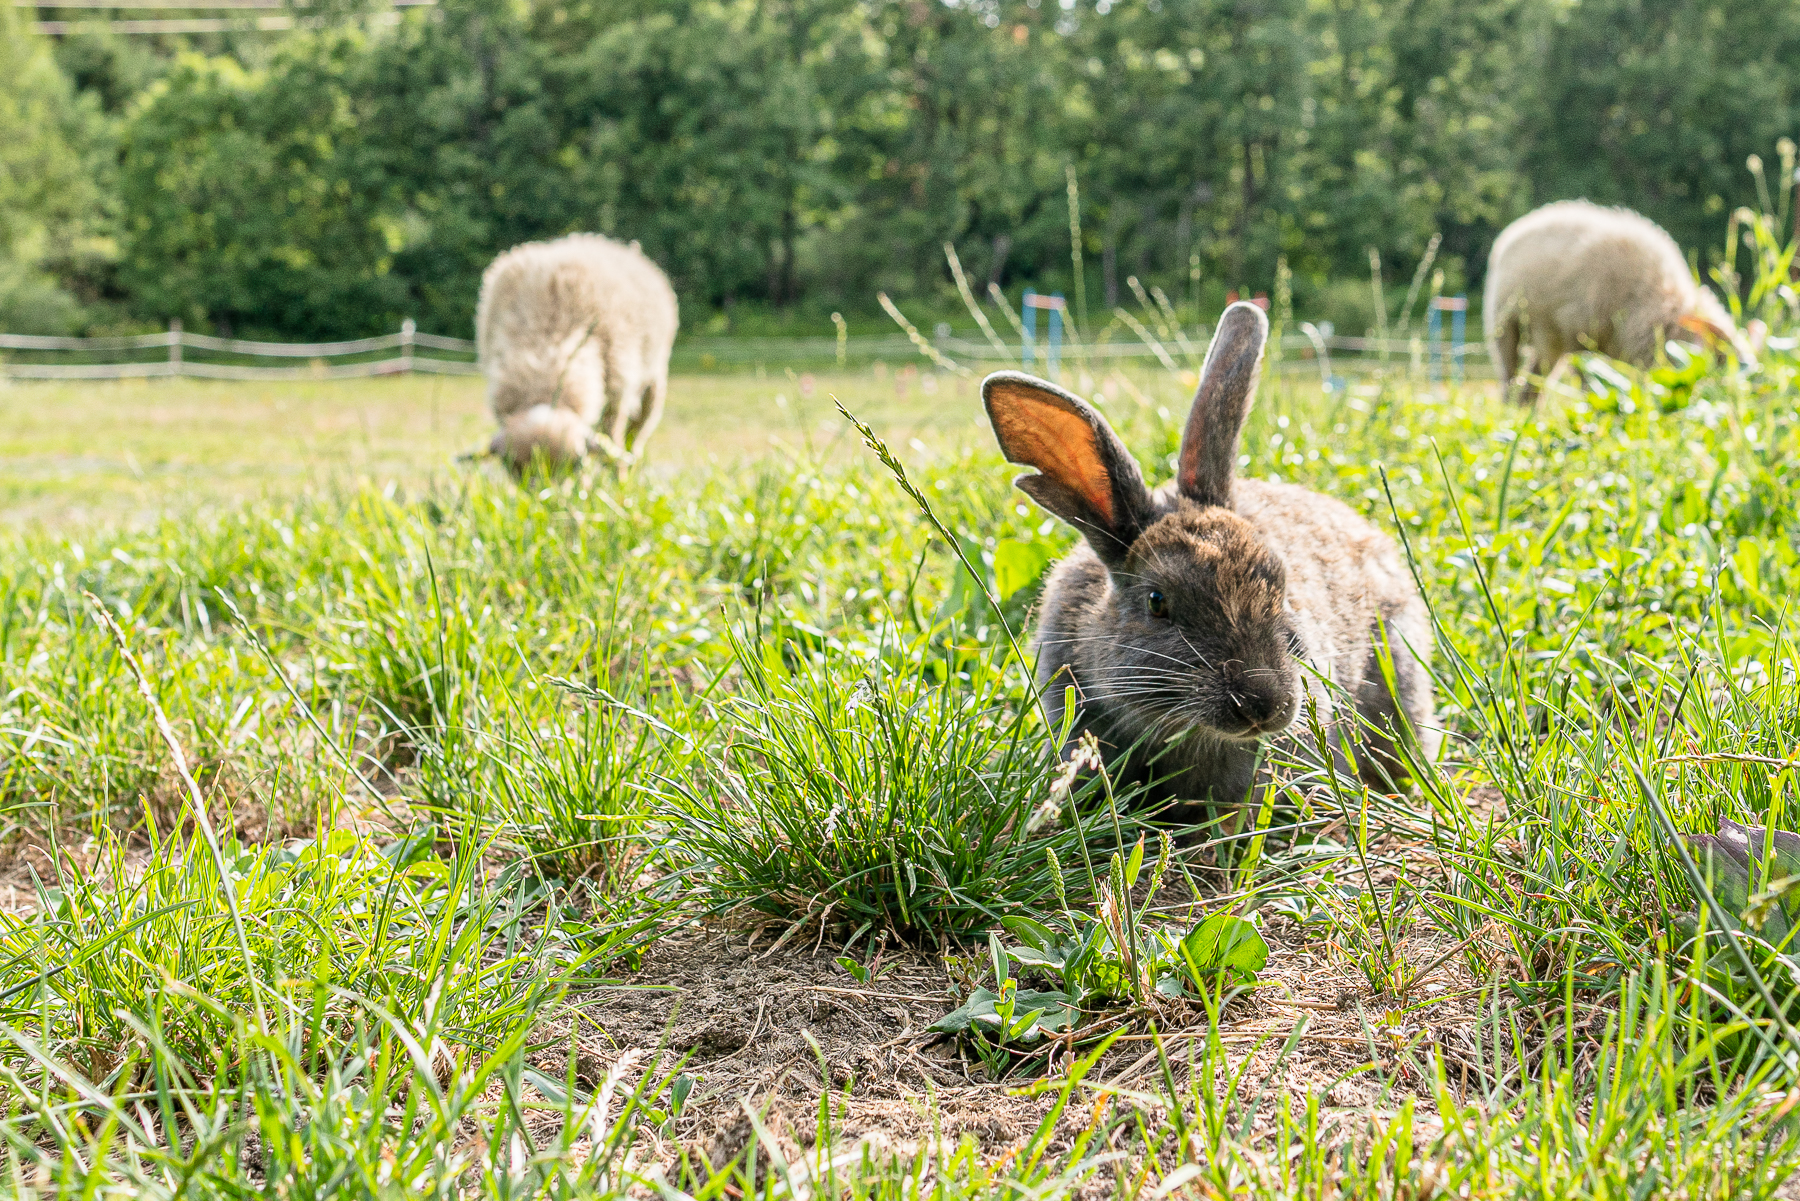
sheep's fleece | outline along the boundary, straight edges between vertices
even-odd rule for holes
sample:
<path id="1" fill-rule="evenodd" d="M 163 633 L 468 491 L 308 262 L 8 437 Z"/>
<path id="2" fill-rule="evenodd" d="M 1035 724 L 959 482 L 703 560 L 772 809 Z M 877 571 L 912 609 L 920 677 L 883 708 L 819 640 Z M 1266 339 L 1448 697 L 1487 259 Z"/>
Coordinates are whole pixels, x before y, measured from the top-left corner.
<path id="1" fill-rule="evenodd" d="M 1490 254 L 1484 301 L 1484 325 L 1494 363 L 1509 391 L 1523 368 L 1529 377 L 1547 377 L 1566 353 L 1589 349 L 1641 366 L 1651 366 L 1662 340 L 1674 338 L 1697 342 L 1710 338 L 1729 344 L 1743 361 L 1754 357 L 1726 311 L 1710 291 L 1697 284 L 1679 247 L 1665 230 L 1633 211 L 1576 200 L 1548 204 L 1516 220 L 1499 235 Z M 1530 399 L 1536 386 L 1527 378 L 1520 399 Z"/>
<path id="2" fill-rule="evenodd" d="M 484 273 L 476 320 L 478 353 L 487 382 L 490 406 L 501 427 L 490 448 L 517 472 L 539 454 L 551 465 L 568 465 L 597 447 L 620 459 L 640 449 L 660 417 L 667 387 L 669 357 L 678 325 L 677 299 L 664 273 L 636 248 L 593 234 L 575 234 L 551 241 L 521 244 L 500 255 Z"/>

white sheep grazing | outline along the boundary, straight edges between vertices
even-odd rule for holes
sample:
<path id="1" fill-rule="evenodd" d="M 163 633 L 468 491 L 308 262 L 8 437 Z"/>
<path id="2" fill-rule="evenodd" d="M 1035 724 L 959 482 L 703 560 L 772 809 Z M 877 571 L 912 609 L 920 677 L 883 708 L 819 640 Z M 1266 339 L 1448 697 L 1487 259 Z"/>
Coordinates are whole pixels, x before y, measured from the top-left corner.
<path id="1" fill-rule="evenodd" d="M 1525 402 L 1536 396 L 1536 380 L 1548 376 L 1568 353 L 1589 349 L 1648 368 L 1665 340 L 1675 338 L 1702 345 L 1724 343 L 1745 363 L 1753 362 L 1753 352 L 1713 293 L 1696 283 L 1678 245 L 1661 227 L 1633 211 L 1576 200 L 1547 204 L 1514 221 L 1499 235 L 1490 254 L 1484 299 L 1484 328 L 1505 396 L 1518 382 Z"/>
<path id="2" fill-rule="evenodd" d="M 669 359 L 678 325 L 677 299 L 664 273 L 638 249 L 597 235 L 577 234 L 550 241 L 521 244 L 500 255 L 484 273 L 476 318 L 478 355 L 487 380 L 489 405 L 501 426 L 489 449 L 520 473 L 538 456 L 546 466 L 569 466 L 599 448 L 622 464 L 638 452 L 660 418 L 666 397 Z"/>

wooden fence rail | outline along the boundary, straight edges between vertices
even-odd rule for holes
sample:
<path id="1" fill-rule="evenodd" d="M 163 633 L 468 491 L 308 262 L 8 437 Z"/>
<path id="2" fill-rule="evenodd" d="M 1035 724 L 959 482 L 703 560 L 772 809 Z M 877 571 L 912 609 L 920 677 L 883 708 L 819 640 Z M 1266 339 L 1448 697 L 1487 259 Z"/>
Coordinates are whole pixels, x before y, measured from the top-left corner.
<path id="1" fill-rule="evenodd" d="M 91 338 L 0 334 L 0 380 L 88 380 L 170 377 L 252 380 L 340 379 L 418 372 L 457 375 L 479 375 L 473 341 L 419 332 L 408 322 L 396 333 L 338 342 L 292 343 L 223 338 L 184 331 L 176 321 L 166 332 Z M 1439 371 L 1458 366 L 1471 378 L 1492 375 L 1481 343 L 1344 337 L 1308 331 L 1283 337 L 1273 373 L 1317 373 L 1323 382 L 1377 370 Z M 675 350 L 679 370 L 707 370 L 754 366 L 822 369 L 837 364 L 866 366 L 877 361 L 899 366 L 918 361 L 918 350 L 902 335 L 837 338 L 682 338 Z M 1191 331 L 1186 348 L 1132 338 L 1065 347 L 1061 364 L 1064 371 L 1149 360 L 1191 371 L 1205 344 L 1204 331 Z M 945 358 L 976 371 L 1023 365 L 1024 347 L 1010 348 L 1004 356 L 989 342 L 968 340 L 939 331 L 932 344 Z"/>
<path id="2" fill-rule="evenodd" d="M 0 334 L 0 380 L 94 380 L 127 378 L 186 377 L 239 380 L 341 379 L 414 372 L 460 375 L 479 374 L 473 341 L 418 332 L 410 320 L 394 334 L 337 342 L 285 343 L 223 338 L 189 332 L 173 321 L 169 331 L 149 334 L 88 338 Z M 260 365 L 243 359 L 310 359 L 306 365 Z M 72 355 L 107 361 L 45 361 L 49 355 Z M 118 357 L 143 350 L 163 352 L 155 359 Z M 216 361 L 191 356 L 188 351 L 238 360 Z M 23 352 L 31 357 L 23 360 L 8 352 Z"/>

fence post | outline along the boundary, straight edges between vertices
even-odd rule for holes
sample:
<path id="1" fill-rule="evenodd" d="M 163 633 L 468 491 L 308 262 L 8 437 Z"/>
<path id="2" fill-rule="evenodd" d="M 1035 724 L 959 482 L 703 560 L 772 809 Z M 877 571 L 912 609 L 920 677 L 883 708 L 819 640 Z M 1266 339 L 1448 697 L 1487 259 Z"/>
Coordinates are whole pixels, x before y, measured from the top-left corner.
<path id="1" fill-rule="evenodd" d="M 401 372 L 410 374 L 414 369 L 414 340 L 416 333 L 416 322 L 410 317 L 403 320 L 401 331 Z"/>
<path id="2" fill-rule="evenodd" d="M 1035 361 L 1036 307 L 1033 302 L 1037 293 L 1029 288 L 1024 291 L 1022 303 L 1022 320 L 1023 324 L 1022 345 L 1022 366 L 1029 370 L 1033 368 Z"/>
<path id="3" fill-rule="evenodd" d="M 1458 305 L 1452 312 L 1452 373 L 1454 381 L 1459 384 L 1463 381 L 1463 360 L 1466 325 L 1467 301 L 1466 295 L 1460 295 L 1456 298 Z"/>
<path id="4" fill-rule="evenodd" d="M 1063 330 L 1063 318 L 1064 306 L 1062 293 L 1053 294 L 1053 300 L 1057 302 L 1049 311 L 1048 343 L 1047 364 L 1049 378 L 1054 382 L 1059 382 L 1060 368 L 1060 352 Z"/>
<path id="5" fill-rule="evenodd" d="M 182 321 L 178 318 L 172 318 L 169 323 L 168 343 L 169 351 L 168 360 L 169 366 L 168 373 L 172 378 L 182 375 Z"/>
<path id="6" fill-rule="evenodd" d="M 1459 384 L 1462 379 L 1462 351 L 1468 302 L 1465 294 L 1453 297 L 1433 296 L 1429 303 L 1428 320 L 1428 339 L 1431 350 L 1431 379 L 1434 383 L 1444 377 L 1444 358 L 1449 357 L 1449 377 Z M 1444 343 L 1444 324 L 1441 315 L 1446 312 L 1451 313 L 1450 330 L 1451 344 L 1447 352 Z"/>

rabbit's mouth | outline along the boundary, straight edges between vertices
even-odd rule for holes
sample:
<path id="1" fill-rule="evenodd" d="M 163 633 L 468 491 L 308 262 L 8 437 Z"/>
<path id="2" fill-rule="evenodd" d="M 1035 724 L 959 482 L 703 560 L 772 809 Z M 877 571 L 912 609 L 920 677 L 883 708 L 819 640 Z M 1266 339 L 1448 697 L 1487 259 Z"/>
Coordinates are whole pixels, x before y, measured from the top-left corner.
<path id="1" fill-rule="evenodd" d="M 1221 731 L 1227 739 L 1238 742 L 1253 743 L 1283 731 L 1291 722 L 1291 717 L 1249 725 L 1235 731 Z"/>
<path id="2" fill-rule="evenodd" d="M 1244 696 L 1235 694 L 1226 698 L 1225 709 L 1215 727 L 1220 736 L 1232 741 L 1251 743 L 1281 732 L 1291 725 L 1297 712 L 1297 706 L 1289 697 Z"/>

